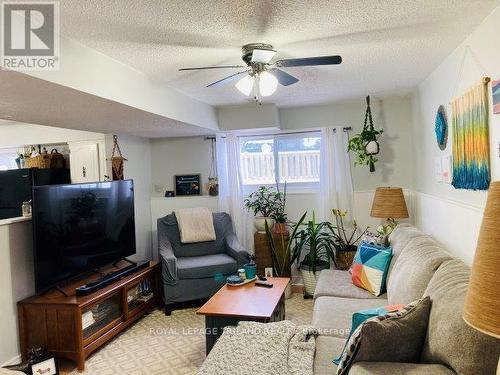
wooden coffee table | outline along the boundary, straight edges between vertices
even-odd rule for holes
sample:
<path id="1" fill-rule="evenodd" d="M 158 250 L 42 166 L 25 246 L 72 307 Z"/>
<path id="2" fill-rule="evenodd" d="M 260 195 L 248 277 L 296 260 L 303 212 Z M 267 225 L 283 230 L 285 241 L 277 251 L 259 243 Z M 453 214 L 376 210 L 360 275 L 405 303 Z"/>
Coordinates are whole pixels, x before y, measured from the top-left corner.
<path id="1" fill-rule="evenodd" d="M 223 328 L 227 326 L 235 326 L 241 321 L 253 321 L 266 323 L 280 321 L 285 319 L 285 300 L 284 296 L 285 290 L 290 280 L 289 278 L 282 278 L 275 277 L 268 278 L 268 282 L 273 283 L 273 288 L 268 288 L 255 286 L 255 282 L 250 283 L 242 286 L 224 286 L 197 311 L 197 314 L 205 315 L 206 329 L 206 351 L 207 355 L 223 332 Z"/>

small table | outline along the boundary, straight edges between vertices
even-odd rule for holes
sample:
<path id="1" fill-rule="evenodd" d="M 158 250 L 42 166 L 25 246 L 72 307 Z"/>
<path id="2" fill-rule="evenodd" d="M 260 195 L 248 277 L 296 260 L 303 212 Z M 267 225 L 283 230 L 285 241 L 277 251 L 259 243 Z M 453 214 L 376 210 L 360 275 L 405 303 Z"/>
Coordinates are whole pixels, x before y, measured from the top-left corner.
<path id="1" fill-rule="evenodd" d="M 222 335 L 224 326 L 236 326 L 241 321 L 252 321 L 265 323 L 280 321 L 285 319 L 285 300 L 284 296 L 285 290 L 290 280 L 289 278 L 282 278 L 274 277 L 268 278 L 268 282 L 273 283 L 273 288 L 268 288 L 255 286 L 255 282 L 250 283 L 242 286 L 224 286 L 197 311 L 197 314 L 205 315 L 206 331 L 206 354 L 208 355 L 218 338 Z"/>

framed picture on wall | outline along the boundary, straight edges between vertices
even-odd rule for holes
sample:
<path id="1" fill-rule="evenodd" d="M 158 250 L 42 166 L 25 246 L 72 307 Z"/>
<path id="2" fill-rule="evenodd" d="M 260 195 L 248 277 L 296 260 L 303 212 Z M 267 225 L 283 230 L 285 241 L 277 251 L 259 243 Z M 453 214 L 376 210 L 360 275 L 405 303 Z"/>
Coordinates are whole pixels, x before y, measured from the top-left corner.
<path id="1" fill-rule="evenodd" d="M 178 196 L 197 195 L 201 195 L 201 174 L 189 174 L 187 175 L 174 175 L 175 195 Z"/>

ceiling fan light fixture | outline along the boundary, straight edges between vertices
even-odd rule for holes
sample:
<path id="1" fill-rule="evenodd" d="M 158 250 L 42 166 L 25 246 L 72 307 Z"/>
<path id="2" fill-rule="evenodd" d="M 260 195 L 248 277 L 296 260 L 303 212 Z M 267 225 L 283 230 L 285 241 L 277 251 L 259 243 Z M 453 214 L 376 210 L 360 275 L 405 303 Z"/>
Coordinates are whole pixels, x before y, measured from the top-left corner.
<path id="1" fill-rule="evenodd" d="M 264 97 L 272 95 L 276 90 L 278 85 L 278 81 L 275 76 L 270 73 L 266 71 L 264 71 L 259 74 L 259 87 L 260 95 Z"/>
<path id="2" fill-rule="evenodd" d="M 251 75 L 246 75 L 246 76 L 239 80 L 235 85 L 238 90 L 245 95 L 248 96 L 251 94 L 253 87 L 254 83 L 254 79 Z"/>

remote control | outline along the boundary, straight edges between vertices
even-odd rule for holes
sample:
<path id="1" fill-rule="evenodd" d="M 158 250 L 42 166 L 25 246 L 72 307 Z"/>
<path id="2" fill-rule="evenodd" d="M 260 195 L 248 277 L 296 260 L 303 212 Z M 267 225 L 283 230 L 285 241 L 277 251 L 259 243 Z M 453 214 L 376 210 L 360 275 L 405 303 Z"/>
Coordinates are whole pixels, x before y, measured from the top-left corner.
<path id="1" fill-rule="evenodd" d="M 258 279 L 261 281 L 267 281 L 267 278 L 265 276 L 259 275 L 258 274 Z"/>
<path id="2" fill-rule="evenodd" d="M 274 287 L 272 286 L 274 285 L 268 282 L 258 280 L 255 282 L 255 286 L 270 288 Z"/>

